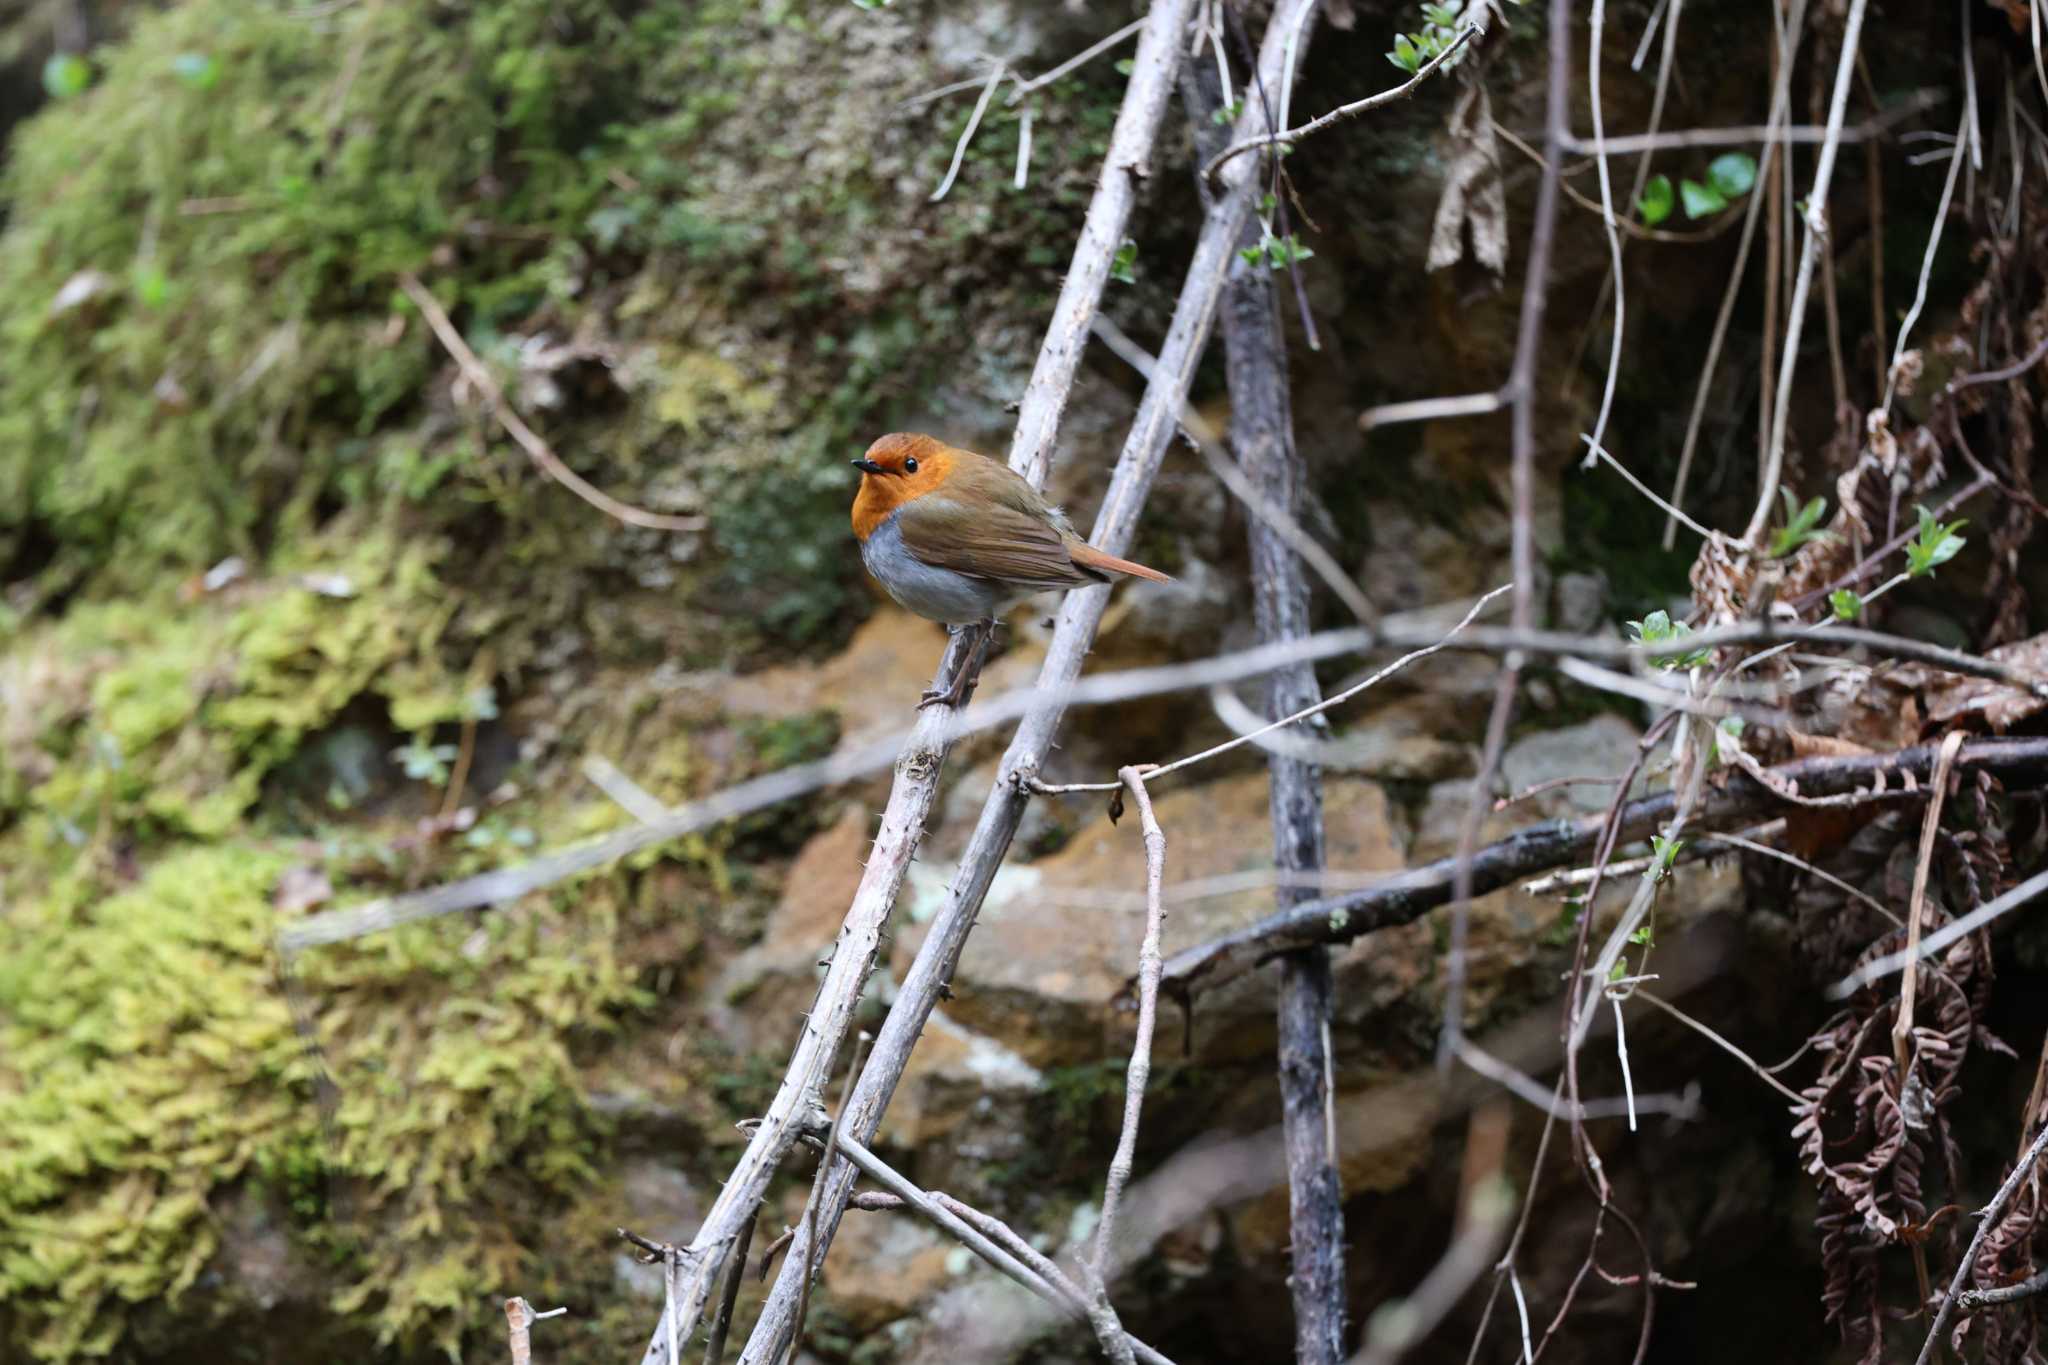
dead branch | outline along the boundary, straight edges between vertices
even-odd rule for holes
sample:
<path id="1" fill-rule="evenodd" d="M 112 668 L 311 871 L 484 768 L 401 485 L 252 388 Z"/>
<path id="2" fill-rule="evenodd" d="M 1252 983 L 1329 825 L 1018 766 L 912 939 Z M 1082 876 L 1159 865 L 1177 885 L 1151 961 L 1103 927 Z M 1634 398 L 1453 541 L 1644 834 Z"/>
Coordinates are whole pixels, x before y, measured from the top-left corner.
<path id="1" fill-rule="evenodd" d="M 1156 1019 L 1164 912 L 1162 891 L 1166 842 L 1139 768 L 1129 766 L 1119 772 L 1132 796 L 1140 818 L 1146 852 L 1147 917 L 1140 949 L 1138 1017 L 1127 1073 L 1122 1126 L 1106 1178 L 1094 1252 L 1087 1266 L 1092 1300 L 1090 1314 L 1104 1340 L 1104 1348 L 1115 1360 L 1129 1354 L 1108 1304 L 1106 1272 L 1111 1263 L 1116 1218 L 1122 1195 L 1132 1172 L 1145 1092 L 1149 1081 L 1152 1042 Z"/>
<path id="2" fill-rule="evenodd" d="M 985 1214 L 969 1219 L 973 1211 L 945 1196 L 926 1192 L 860 1142 L 841 1132 L 837 1149 L 855 1169 L 869 1177 L 973 1251 L 987 1263 L 1075 1319 L 1085 1321 L 1087 1306 L 1073 1283 L 1047 1261 L 1051 1275 L 1024 1263 L 974 1223 L 995 1224 L 1009 1235 L 1004 1240 L 1022 1241 L 1014 1232 Z M 1126 1353 L 1153 1365 L 1173 1365 L 1166 1356 L 1126 1333 L 1121 1340 Z"/>
<path id="3" fill-rule="evenodd" d="M 801 1123 L 816 1107 L 827 1060 L 837 1055 L 875 959 L 882 933 L 935 800 L 954 708 L 939 704 L 925 709 L 900 757 L 875 843 L 802 1034 L 772 1103 L 691 1244 L 698 1253 L 679 1312 L 685 1338 L 695 1329 L 720 1263 L 746 1220 L 750 1219 Z M 1179 69 L 1192 0 L 1155 0 L 1141 36 L 1108 154 L 1048 330 L 1022 399 L 1008 463 L 1033 484 L 1042 484 L 1050 463 L 1054 435 L 1074 379 L 1091 318 L 1106 282 Z M 795 1332 L 794 1314 L 800 1295 L 795 1284 L 815 1262 L 808 1236 L 787 1258 L 742 1358 L 777 1360 Z M 948 648 L 935 683 L 943 688 L 968 667 L 973 644 L 962 631 Z M 834 1231 L 852 1173 L 833 1173 L 834 1198 L 816 1246 L 821 1253 Z M 654 1331 L 642 1365 L 681 1365 L 666 1352 L 667 1331 Z M 773 1351 L 755 1350 L 772 1339 Z"/>
<path id="4" fill-rule="evenodd" d="M 1944 1295 L 1929 1334 L 1916 1360 L 1916 1365 L 1926 1365 L 1933 1358 L 1948 1323 L 1962 1296 L 1962 1287 L 1976 1263 L 1979 1250 L 1988 1232 L 1997 1221 L 2005 1205 L 2039 1159 L 2044 1148 L 2048 1146 L 2048 1125 L 2042 1131 L 2025 1151 L 1990 1202 L 1979 1214 L 1976 1231 Z"/>
<path id="5" fill-rule="evenodd" d="M 857 1142 L 870 1141 L 926 1020 L 937 1002 L 1030 797 L 1021 780 L 1035 773 L 1048 752 L 1065 708 L 1055 701 L 1026 715 L 999 766 L 999 774 L 947 896 L 897 994 L 854 1095 L 846 1130 Z M 1147 385 L 1089 541 L 1113 554 L 1128 547 L 1151 482 L 1165 453 L 1209 333 L 1221 285 L 1257 191 L 1249 162 L 1226 167 L 1221 190 L 1203 226 L 1159 359 L 1157 377 Z M 1060 608 L 1040 683 L 1053 692 L 1074 685 L 1109 594 L 1093 588 L 1068 593 Z M 749 1346 L 749 1360 L 771 1360 L 786 1342 L 795 1297 L 793 1254 L 784 1264 Z M 1292 36 L 1313 8 L 1313 0 L 1286 0 L 1272 15 L 1258 65 L 1270 84 L 1306 46 Z M 852 1185 L 850 1174 L 837 1174 L 822 1195 L 819 1238 L 829 1244 Z M 1253 136 L 1268 126 L 1255 103 L 1240 123 Z M 1139 70 L 1144 72 L 1154 33 L 1150 27 L 1140 45 Z M 1167 44 L 1177 56 L 1185 8 Z M 1104 272 L 1118 236 L 1104 240 Z M 1113 154 L 1107 176 L 1130 164 Z M 1073 337 L 1077 345 L 1088 319 L 1081 317 Z"/>
<path id="6" fill-rule="evenodd" d="M 1196 987 L 1213 988 L 1261 965 L 1279 953 L 1312 943 L 1341 943 L 1379 929 L 1411 922 L 1450 900 L 1456 858 L 1451 856 L 1391 877 L 1379 885 L 1295 907 L 1218 938 L 1175 953 L 1165 964 L 1162 986 L 1186 999 Z M 1862 789 L 1875 797 L 1919 794 L 1937 758 L 1936 746 L 1926 744 L 1890 754 L 1802 760 L 1767 769 L 1776 782 L 1789 782 L 1806 793 L 1839 794 Z M 1478 851 L 1473 858 L 1474 895 L 1494 891 L 1524 876 L 1576 861 L 1592 851 L 1601 837 L 1605 816 L 1553 821 L 1520 831 Z M 2048 738 L 1980 739 L 1965 744 L 1955 759 L 1957 768 L 1987 772 L 2008 784 L 2048 780 Z M 1703 793 L 1692 822 L 1703 829 L 1750 821 L 1784 800 L 1774 788 L 1735 772 Z M 1642 838 L 1674 814 L 1676 794 L 1666 792 L 1627 803 L 1619 811 L 1617 844 Z M 2035 891 L 2048 890 L 2048 874 L 2043 874 Z"/>
<path id="7" fill-rule="evenodd" d="M 1328 556 L 1314 541 L 1295 537 L 1306 472 L 1295 445 L 1286 350 L 1269 271 L 1241 257 L 1233 261 L 1220 309 L 1230 407 L 1229 436 L 1235 467 L 1204 441 L 1204 456 L 1219 473 L 1232 473 L 1260 497 L 1247 526 L 1255 628 L 1261 643 L 1299 639 L 1311 634 L 1309 552 Z M 1276 1017 L 1278 1075 L 1289 1169 L 1291 1274 L 1297 1365 L 1335 1365 L 1342 1359 L 1345 1314 L 1343 1189 L 1335 1149 L 1330 1020 L 1332 984 L 1327 949 L 1313 948 L 1283 957 Z M 1312 877 L 1325 867 L 1322 779 L 1314 763 L 1270 749 L 1267 756 L 1275 867 L 1282 874 Z M 1303 717 L 1281 737 L 1292 740 L 1327 731 L 1314 666 L 1302 664 L 1276 671 L 1267 681 L 1262 731 L 1288 726 L 1290 717 Z M 1186 98 L 1201 152 L 1221 93 L 1199 76 L 1187 82 Z M 1308 884 L 1279 887 L 1275 902 L 1280 909 L 1314 897 Z M 1470 34 L 1469 28 L 1429 65 L 1440 65 Z M 1248 223 L 1243 245 L 1256 246 L 1257 231 Z M 1369 622 L 1379 617 L 1367 602 L 1359 617 Z M 1211 157 L 1204 171 L 1221 163 L 1228 150 Z"/>
<path id="8" fill-rule="evenodd" d="M 545 474 L 594 507 L 626 524 L 655 530 L 690 531 L 703 529 L 707 523 L 703 516 L 680 516 L 651 512 L 620 501 L 593 486 L 567 466 L 523 420 L 509 402 L 495 379 L 463 339 L 438 301 L 411 270 L 400 273 L 399 285 L 422 313 L 434 333 L 461 370 L 465 379 L 481 393 L 496 419 Z"/>

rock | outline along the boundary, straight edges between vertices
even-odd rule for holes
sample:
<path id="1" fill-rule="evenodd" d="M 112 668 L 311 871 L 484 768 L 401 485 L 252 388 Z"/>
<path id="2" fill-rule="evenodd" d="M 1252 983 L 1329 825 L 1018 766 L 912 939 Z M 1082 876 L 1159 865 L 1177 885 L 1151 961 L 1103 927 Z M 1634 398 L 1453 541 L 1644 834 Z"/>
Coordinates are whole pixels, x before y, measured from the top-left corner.
<path id="1" fill-rule="evenodd" d="M 1620 776 L 1633 762 L 1641 732 L 1617 714 L 1603 713 L 1578 725 L 1530 734 L 1510 745 L 1502 755 L 1501 772 L 1508 794 L 1520 793 L 1542 783 L 1569 778 L 1607 778 Z M 1556 794 L 1574 811 L 1588 813 L 1605 809 L 1614 795 L 1612 785 L 1577 783 L 1559 789 Z"/>
<path id="2" fill-rule="evenodd" d="M 791 1036 L 796 1015 L 809 1008 L 820 972 L 819 963 L 828 958 L 861 876 L 872 834 L 874 815 L 864 803 L 852 802 L 834 825 L 809 839 L 786 874 L 782 899 L 769 918 L 763 938 L 728 964 L 711 991 L 707 1014 L 713 1027 L 740 1052 L 784 1044 Z"/>
<path id="3" fill-rule="evenodd" d="M 954 981 L 953 1018 L 1014 1048 L 1025 1061 L 1040 1067 L 1098 1060 L 1119 1050 L 1131 1020 L 1110 1005 L 1135 967 L 1144 927 L 1144 852 L 1134 815 L 1128 813 L 1119 827 L 1097 818 L 1058 853 L 1030 864 L 1005 866 L 993 885 Z M 1164 788 L 1153 800 L 1167 839 L 1166 880 L 1170 890 L 1165 946 L 1167 953 L 1255 919 L 1273 906 L 1271 834 L 1266 774 L 1257 770 L 1194 788 Z M 1401 864 L 1385 797 L 1373 783 L 1347 778 L 1330 782 L 1326 794 L 1329 868 L 1346 873 L 1392 870 Z M 952 868 L 919 866 L 913 920 L 927 893 L 942 894 Z M 898 941 L 898 962 L 906 961 L 919 935 L 906 930 Z"/>
<path id="4" fill-rule="evenodd" d="M 825 1261 L 823 1283 L 833 1305 L 857 1330 L 868 1331 L 909 1314 L 956 1276 L 957 1252 L 971 1260 L 971 1255 L 912 1211 L 851 1211 L 846 1214 Z"/>
<path id="5" fill-rule="evenodd" d="M 701 1225 L 707 1205 L 696 1185 L 671 1163 L 662 1160 L 642 1158 L 628 1161 L 621 1167 L 617 1223 L 653 1240 L 686 1245 Z M 624 1250 L 613 1255 L 613 1274 L 623 1287 L 643 1298 L 661 1301 L 665 1292 L 661 1265 L 642 1263 L 632 1252 Z"/>
<path id="6" fill-rule="evenodd" d="M 953 1173 L 964 1165 L 969 1179 L 981 1177 L 992 1164 L 1016 1161 L 1035 1140 L 1026 1119 L 1027 1107 L 1045 1083 L 1042 1073 L 1001 1042 L 963 1027 L 944 1011 L 932 1013 L 883 1121 L 882 1137 L 890 1144 L 923 1153 L 916 1168 L 919 1179 L 941 1186 L 960 1186 L 962 1177 Z"/>
<path id="7" fill-rule="evenodd" d="M 1596 571 L 1563 573 L 1555 583 L 1552 614 L 1553 625 L 1559 630 L 1584 634 L 1600 632 L 1607 626 L 1608 588 L 1605 574 Z"/>
<path id="8" fill-rule="evenodd" d="M 943 627 L 895 608 L 885 608 L 857 629 L 845 649 L 823 662 L 782 665 L 749 675 L 742 685 L 731 688 L 725 703 L 733 714 L 779 717 L 826 708 L 837 712 L 848 744 L 913 725 L 916 703 L 931 681 L 947 642 Z M 1012 638 L 1008 649 L 985 670 L 977 694 L 986 697 L 1035 680 L 1043 654 L 1026 640 Z"/>

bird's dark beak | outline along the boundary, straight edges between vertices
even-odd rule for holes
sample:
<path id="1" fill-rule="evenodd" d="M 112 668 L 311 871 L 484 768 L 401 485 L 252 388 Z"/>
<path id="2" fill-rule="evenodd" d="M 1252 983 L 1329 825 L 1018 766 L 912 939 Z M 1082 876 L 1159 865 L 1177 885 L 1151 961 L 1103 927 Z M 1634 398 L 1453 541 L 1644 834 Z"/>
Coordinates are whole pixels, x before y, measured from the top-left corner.
<path id="1" fill-rule="evenodd" d="M 850 461 L 853 466 L 860 469 L 865 473 L 875 475 L 880 475 L 884 473 L 883 467 L 871 459 L 861 458 Z"/>

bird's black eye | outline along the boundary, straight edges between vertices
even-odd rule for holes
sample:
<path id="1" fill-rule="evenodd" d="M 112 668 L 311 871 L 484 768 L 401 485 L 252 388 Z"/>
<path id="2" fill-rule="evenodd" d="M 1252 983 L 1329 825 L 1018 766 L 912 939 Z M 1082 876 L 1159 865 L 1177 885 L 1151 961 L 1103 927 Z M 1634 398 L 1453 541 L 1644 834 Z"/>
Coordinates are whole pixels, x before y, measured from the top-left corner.
<path id="1" fill-rule="evenodd" d="M 904 470 L 906 473 L 913 474 L 917 472 L 919 466 L 917 460 L 913 457 L 907 457 L 904 462 Z"/>

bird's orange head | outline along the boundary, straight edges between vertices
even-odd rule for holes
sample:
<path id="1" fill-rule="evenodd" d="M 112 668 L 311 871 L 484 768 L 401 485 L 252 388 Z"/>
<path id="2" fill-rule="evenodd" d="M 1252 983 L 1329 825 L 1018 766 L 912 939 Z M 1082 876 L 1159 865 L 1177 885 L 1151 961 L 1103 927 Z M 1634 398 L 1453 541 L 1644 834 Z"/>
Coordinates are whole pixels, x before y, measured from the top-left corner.
<path id="1" fill-rule="evenodd" d="M 900 506 L 933 492 L 946 483 L 958 459 L 952 448 L 930 436 L 912 433 L 894 433 L 875 440 L 864 456 L 851 462 L 864 473 L 852 509 L 852 527 L 857 538 L 863 541 Z"/>

